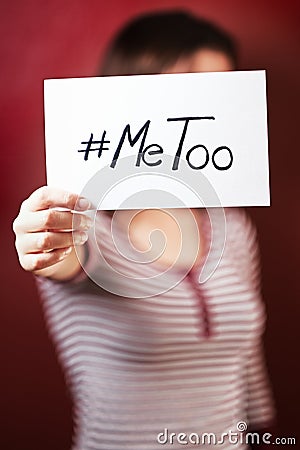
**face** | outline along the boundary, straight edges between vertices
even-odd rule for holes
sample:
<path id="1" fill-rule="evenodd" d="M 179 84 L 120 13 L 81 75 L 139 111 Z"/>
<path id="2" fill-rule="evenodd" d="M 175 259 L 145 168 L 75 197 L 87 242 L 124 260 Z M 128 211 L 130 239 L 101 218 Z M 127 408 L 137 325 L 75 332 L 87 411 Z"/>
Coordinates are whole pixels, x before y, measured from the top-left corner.
<path id="1" fill-rule="evenodd" d="M 227 71 L 234 70 L 233 62 L 227 54 L 223 52 L 218 50 L 206 49 L 201 49 L 186 57 L 181 58 L 173 65 L 164 72 L 169 73 L 174 73 L 197 72 L 212 72 Z"/>
<path id="2" fill-rule="evenodd" d="M 117 217 L 124 227 L 129 230 L 130 239 L 132 243 L 138 250 L 153 252 L 161 255 L 156 261 L 162 264 L 170 266 L 176 263 L 176 266 L 190 267 L 202 257 L 204 245 L 198 250 L 200 246 L 198 232 L 195 228 L 195 219 L 198 224 L 199 217 L 197 215 L 193 216 L 183 209 L 173 210 L 168 209 L 169 213 L 159 210 L 144 210 L 135 215 L 133 220 L 131 220 L 133 211 L 118 211 Z M 221 51 L 206 49 L 201 49 L 186 57 L 181 58 L 173 65 L 163 72 L 166 73 L 207 72 L 229 71 L 235 69 L 230 57 Z M 151 232 L 157 229 L 161 230 L 165 235 L 167 244 L 162 253 L 160 236 L 158 236 L 158 242 L 155 241 L 156 237 L 152 236 L 150 240 Z M 181 234 L 188 235 L 189 237 L 183 248 L 181 245 Z"/>

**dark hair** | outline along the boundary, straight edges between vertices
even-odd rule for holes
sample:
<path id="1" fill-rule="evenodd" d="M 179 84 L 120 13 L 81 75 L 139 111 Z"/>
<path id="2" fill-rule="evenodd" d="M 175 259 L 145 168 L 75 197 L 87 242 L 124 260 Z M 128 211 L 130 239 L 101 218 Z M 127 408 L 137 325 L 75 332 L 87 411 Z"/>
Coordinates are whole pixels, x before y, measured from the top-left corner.
<path id="1" fill-rule="evenodd" d="M 228 55 L 235 68 L 237 61 L 237 53 L 235 41 L 229 34 L 210 22 L 196 17 L 189 13 L 181 11 L 168 11 L 144 14 L 130 21 L 116 36 L 105 55 L 100 72 L 101 75 L 122 75 L 159 73 L 176 62 L 180 57 L 189 55 L 201 48 L 207 48 L 221 51 Z"/>

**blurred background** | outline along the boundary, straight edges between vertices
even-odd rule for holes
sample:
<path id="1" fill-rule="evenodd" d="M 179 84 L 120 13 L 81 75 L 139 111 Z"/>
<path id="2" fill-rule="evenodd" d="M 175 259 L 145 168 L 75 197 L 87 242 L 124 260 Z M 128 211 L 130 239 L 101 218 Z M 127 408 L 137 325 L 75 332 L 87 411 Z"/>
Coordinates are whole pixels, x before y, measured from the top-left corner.
<path id="1" fill-rule="evenodd" d="M 15 250 L 11 224 L 18 211 L 21 201 L 39 186 L 45 184 L 44 134 L 43 125 L 43 78 L 93 76 L 96 72 L 103 51 L 110 38 L 124 21 L 143 11 L 180 7 L 215 21 L 233 34 L 240 43 L 240 69 L 266 69 L 268 85 L 270 163 L 272 208 L 248 208 L 258 227 L 263 271 L 263 292 L 268 314 L 268 321 L 265 339 L 267 361 L 277 403 L 279 423 L 278 436 L 300 436 L 299 412 L 300 272 L 300 248 L 299 172 L 300 156 L 298 114 L 299 102 L 300 50 L 299 1 L 255 0 L 188 0 L 184 1 L 168 0 L 2 0 L 0 7 L 0 41 L 1 83 L 0 123 L 2 148 L 0 152 L 1 182 L 1 340 L 1 370 L 0 374 L 1 400 L 1 448 L 8 450 L 67 450 L 71 442 L 71 408 L 62 373 L 47 333 L 33 278 L 19 267 Z"/>

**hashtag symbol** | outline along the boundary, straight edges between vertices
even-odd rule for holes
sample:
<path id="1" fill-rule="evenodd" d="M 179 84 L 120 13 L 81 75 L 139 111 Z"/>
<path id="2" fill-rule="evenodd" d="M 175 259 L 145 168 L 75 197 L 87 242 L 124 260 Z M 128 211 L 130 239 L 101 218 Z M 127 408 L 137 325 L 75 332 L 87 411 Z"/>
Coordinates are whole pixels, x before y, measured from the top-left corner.
<path id="1" fill-rule="evenodd" d="M 87 148 L 78 150 L 78 152 L 84 152 L 84 161 L 88 161 L 89 153 L 92 151 L 97 151 L 98 153 L 98 158 L 100 158 L 103 150 L 109 150 L 109 148 L 108 147 L 104 147 L 105 144 L 109 144 L 110 142 L 109 140 L 105 140 L 106 132 L 105 130 L 102 135 L 102 137 L 100 141 L 93 140 L 93 134 L 92 132 L 89 139 L 90 140 L 81 142 L 82 145 L 86 145 L 86 147 Z M 97 148 L 92 147 L 92 146 L 100 144 Z"/>

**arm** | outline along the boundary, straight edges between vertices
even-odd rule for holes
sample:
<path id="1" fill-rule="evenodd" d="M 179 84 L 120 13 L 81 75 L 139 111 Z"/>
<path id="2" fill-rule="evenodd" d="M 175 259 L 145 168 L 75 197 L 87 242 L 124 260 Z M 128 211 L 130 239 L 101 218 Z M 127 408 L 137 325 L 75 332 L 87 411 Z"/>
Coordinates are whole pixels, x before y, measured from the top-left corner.
<path id="1" fill-rule="evenodd" d="M 246 369 L 247 383 L 247 412 L 249 427 L 253 430 L 268 430 L 269 427 L 273 427 L 275 422 L 275 412 L 273 398 L 266 367 L 262 342 L 260 341 L 253 344 L 252 350 L 247 357 Z"/>
<path id="2" fill-rule="evenodd" d="M 87 239 L 87 231 L 91 224 L 91 220 L 80 212 L 86 211 L 89 207 L 89 203 L 85 198 L 80 198 L 75 194 L 58 189 L 45 186 L 34 191 L 22 204 L 19 213 L 12 226 L 16 236 L 15 242 L 20 264 L 24 269 L 38 275 L 52 278 L 58 280 L 66 280 L 71 278 L 81 269 L 76 252 L 83 253 L 83 245 Z M 57 210 L 58 207 L 66 210 Z"/>
<path id="3" fill-rule="evenodd" d="M 264 329 L 263 326 L 255 340 L 251 343 L 247 353 L 245 362 L 246 366 L 247 410 L 249 430 L 258 432 L 261 436 L 265 433 L 274 433 L 275 429 L 276 419 L 275 409 L 272 390 L 270 384 L 269 377 L 266 365 L 263 344 L 263 339 L 262 334 Z M 239 258 L 239 263 L 244 270 L 244 275 L 253 291 L 257 293 L 257 300 L 259 304 L 262 302 L 261 293 L 261 271 L 260 254 L 256 229 L 247 214 L 243 211 L 240 221 L 241 231 L 240 242 L 243 242 L 242 249 L 243 250 Z M 261 441 L 260 445 L 252 448 L 264 448 Z M 261 316 L 265 316 L 264 308 Z"/>

